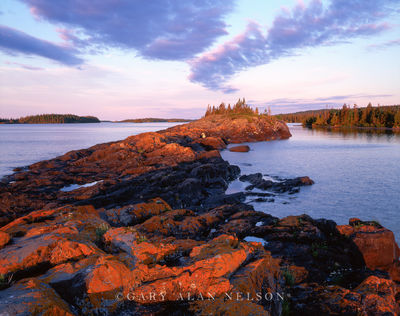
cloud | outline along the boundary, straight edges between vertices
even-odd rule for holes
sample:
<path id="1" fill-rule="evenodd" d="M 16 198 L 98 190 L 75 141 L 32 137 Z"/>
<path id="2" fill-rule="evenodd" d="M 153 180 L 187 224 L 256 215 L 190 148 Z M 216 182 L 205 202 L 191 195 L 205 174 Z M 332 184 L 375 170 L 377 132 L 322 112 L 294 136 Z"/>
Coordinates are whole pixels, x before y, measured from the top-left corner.
<path id="1" fill-rule="evenodd" d="M 355 37 L 372 35 L 377 34 L 389 28 L 388 24 L 381 21 L 393 10 L 392 5 L 398 6 L 398 1 L 394 0 L 333 0 L 328 7 L 324 7 L 320 0 L 312 0 L 307 7 L 301 2 L 291 10 L 285 9 L 274 20 L 270 29 L 265 31 L 258 24 L 250 23 L 245 31 L 232 40 L 221 45 L 214 50 L 195 58 L 190 62 L 191 68 L 190 80 L 213 90 L 220 90 L 225 92 L 234 91 L 235 89 L 226 85 L 226 81 L 236 73 L 253 66 L 266 64 L 275 59 L 294 54 L 302 48 L 329 45 Z"/>
<path id="2" fill-rule="evenodd" d="M 35 55 L 47 58 L 66 65 L 72 66 L 81 64 L 83 60 L 76 56 L 76 51 L 72 48 L 59 45 L 43 40 L 37 38 L 15 29 L 0 25 L 0 50 L 10 54 L 17 54 L 21 53 L 29 55 Z"/>
<path id="3" fill-rule="evenodd" d="M 370 49 L 384 49 L 390 47 L 399 46 L 400 44 L 400 37 L 399 39 L 391 40 L 383 43 L 377 44 L 372 44 L 367 47 Z"/>
<path id="4" fill-rule="evenodd" d="M 287 113 L 300 111 L 321 109 L 328 108 L 340 108 L 345 103 L 350 104 L 356 103 L 357 99 L 360 106 L 366 106 L 370 99 L 380 99 L 394 96 L 390 94 L 370 94 L 361 93 L 357 94 L 341 95 L 336 95 L 311 99 L 297 98 L 282 98 L 265 101 L 249 100 L 247 104 L 257 107 L 261 110 L 270 107 L 275 114 L 280 113 Z"/>
<path id="5" fill-rule="evenodd" d="M 32 12 L 36 17 L 60 24 L 67 29 L 73 29 L 74 31 L 63 31 L 62 36 L 66 39 L 72 41 L 80 47 L 84 46 L 82 41 L 75 35 L 75 31 L 82 35 L 87 46 L 93 46 L 114 47 L 126 49 L 133 49 L 145 58 L 169 60 L 184 60 L 202 52 L 212 44 L 219 36 L 227 34 L 226 25 L 223 20 L 224 16 L 234 8 L 233 1 L 217 0 L 210 1 L 186 0 L 182 1 L 168 0 L 153 0 L 149 1 L 135 0 L 111 0 L 93 1 L 73 0 L 65 1 L 43 0 L 20 0 L 30 6 Z"/>
<path id="6" fill-rule="evenodd" d="M 387 97 L 391 97 L 394 95 L 388 94 L 354 94 L 350 95 L 342 95 L 332 96 L 320 98 L 315 99 L 315 100 L 322 101 L 340 101 L 357 98 L 378 98 Z"/>
<path id="7" fill-rule="evenodd" d="M 12 62 L 6 61 L 5 64 L 10 65 L 14 65 L 20 67 L 24 69 L 31 70 L 44 70 L 44 68 L 38 67 L 36 67 L 20 63 L 14 62 Z"/>

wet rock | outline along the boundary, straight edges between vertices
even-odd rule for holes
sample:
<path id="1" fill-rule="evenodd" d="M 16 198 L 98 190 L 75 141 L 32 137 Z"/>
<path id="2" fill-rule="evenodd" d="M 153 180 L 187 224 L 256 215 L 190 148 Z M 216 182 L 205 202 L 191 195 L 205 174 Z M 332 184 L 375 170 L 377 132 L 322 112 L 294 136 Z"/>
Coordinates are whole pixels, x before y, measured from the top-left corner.
<path id="1" fill-rule="evenodd" d="M 252 184 L 248 186 L 247 185 L 246 190 L 260 189 L 260 190 L 276 192 L 277 193 L 282 193 L 289 192 L 289 194 L 293 194 L 299 192 L 299 186 L 306 186 L 314 184 L 314 181 L 307 176 L 303 177 L 299 177 L 292 179 L 285 179 L 267 180 L 263 179 L 262 173 L 256 173 L 254 174 L 246 175 L 242 175 L 239 179 L 243 182 L 249 182 Z"/>
<path id="2" fill-rule="evenodd" d="M 249 182 L 253 184 L 258 183 L 263 180 L 263 175 L 260 173 L 254 173 L 256 174 L 244 175 L 240 176 L 239 180 L 243 182 Z"/>

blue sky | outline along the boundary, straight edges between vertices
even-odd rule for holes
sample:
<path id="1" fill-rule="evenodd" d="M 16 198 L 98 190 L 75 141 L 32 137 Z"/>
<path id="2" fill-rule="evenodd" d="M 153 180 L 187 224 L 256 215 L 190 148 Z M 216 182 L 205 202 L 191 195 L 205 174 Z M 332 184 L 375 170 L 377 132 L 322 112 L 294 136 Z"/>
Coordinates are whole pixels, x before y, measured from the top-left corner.
<path id="1" fill-rule="evenodd" d="M 161 0 L 96 0 L 92 1 L 76 0 L 61 1 L 47 0 L 2 0 L 0 4 L 0 117 L 14 117 L 43 113 L 72 113 L 80 115 L 95 115 L 102 119 L 119 119 L 143 117 L 200 117 L 208 104 L 231 103 L 244 96 L 250 104 L 260 107 L 271 107 L 273 113 L 278 113 L 339 106 L 345 103 L 363 106 L 370 102 L 374 104 L 400 104 L 400 0 L 268 1 L 187 0 L 183 1 Z"/>

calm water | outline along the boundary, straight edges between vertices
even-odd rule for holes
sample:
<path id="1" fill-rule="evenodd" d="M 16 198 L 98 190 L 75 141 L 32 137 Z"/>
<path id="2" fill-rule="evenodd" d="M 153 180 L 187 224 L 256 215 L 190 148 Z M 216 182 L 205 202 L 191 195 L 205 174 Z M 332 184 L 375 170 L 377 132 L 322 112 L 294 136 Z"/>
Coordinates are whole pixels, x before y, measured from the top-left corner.
<path id="1" fill-rule="evenodd" d="M 0 124 L 0 178 L 5 175 L 12 173 L 13 168 L 24 166 L 43 160 L 56 157 L 70 151 L 89 147 L 99 143 L 121 140 L 129 136 L 138 134 L 144 132 L 155 131 L 167 128 L 178 124 L 176 123 L 105 123 L 75 124 L 18 124 L 12 125 Z"/>
<path id="2" fill-rule="evenodd" d="M 335 220 L 338 224 L 347 224 L 349 217 L 358 217 L 364 220 L 376 220 L 386 227 L 395 232 L 396 239 L 400 241 L 400 135 L 330 132 L 326 130 L 313 130 L 305 129 L 300 126 L 290 125 L 292 136 L 289 140 L 253 143 L 248 143 L 251 149 L 249 153 L 235 153 L 224 150 L 222 156 L 231 163 L 240 166 L 243 174 L 261 172 L 268 175 L 284 177 L 310 176 L 315 182 L 313 186 L 301 188 L 300 192 L 294 195 L 283 195 L 275 199 L 275 203 L 251 203 L 257 210 L 264 211 L 275 216 L 281 217 L 306 213 L 315 218 L 327 218 Z M 230 185 L 229 192 L 242 191 L 247 184 L 236 180 Z"/>
<path id="3" fill-rule="evenodd" d="M 239 165 L 243 174 L 259 172 L 272 176 L 293 177 L 308 175 L 316 182 L 313 186 L 301 188 L 300 192 L 294 195 L 283 195 L 276 198 L 274 203 L 252 203 L 257 209 L 279 217 L 305 213 L 317 218 L 330 218 L 341 224 L 347 223 L 349 217 L 358 217 L 365 220 L 375 220 L 394 231 L 398 241 L 400 236 L 400 135 L 353 133 L 348 134 L 304 129 L 299 125 L 290 127 L 293 136 L 289 140 L 253 143 L 248 143 L 252 150 L 247 153 L 233 153 L 223 150 L 222 157 L 231 163 Z M 25 166 L 41 160 L 53 158 L 71 150 L 86 148 L 99 143 L 119 140 L 142 132 L 155 131 L 175 125 L 177 123 L 100 123 L 98 124 L 83 124 L 9 125 L 0 125 L 0 177 L 12 173 L 12 169 L 19 166 Z M 229 192 L 243 191 L 246 184 L 236 180 L 230 185 Z"/>

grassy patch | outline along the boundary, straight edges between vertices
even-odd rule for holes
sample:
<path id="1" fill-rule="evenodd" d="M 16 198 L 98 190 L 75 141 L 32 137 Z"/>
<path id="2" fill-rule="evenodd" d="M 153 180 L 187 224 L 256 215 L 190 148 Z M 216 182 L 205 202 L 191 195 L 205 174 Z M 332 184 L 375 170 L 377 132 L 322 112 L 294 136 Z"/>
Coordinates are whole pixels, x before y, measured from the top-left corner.
<path id="1" fill-rule="evenodd" d="M 285 269 L 283 272 L 283 276 L 285 280 L 285 284 L 289 286 L 293 286 L 294 284 L 295 278 L 293 274 L 289 269 Z"/>
<path id="2" fill-rule="evenodd" d="M 102 242 L 104 234 L 110 229 L 110 226 L 108 224 L 104 223 L 101 223 L 96 229 L 96 242 Z"/>
<path id="3" fill-rule="evenodd" d="M 136 238 L 136 242 L 139 244 L 143 242 L 146 242 L 147 240 L 146 236 L 142 235 L 140 235 Z"/>
<path id="4" fill-rule="evenodd" d="M 282 311 L 281 315 L 284 316 L 289 316 L 291 314 L 290 309 L 290 303 L 286 298 L 282 303 Z"/>
<path id="5" fill-rule="evenodd" d="M 319 256 L 319 252 L 320 250 L 324 250 L 328 249 L 326 242 L 313 242 L 311 246 L 311 253 L 314 258 L 317 258 Z"/>

